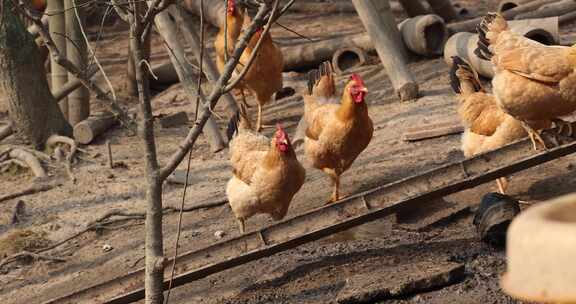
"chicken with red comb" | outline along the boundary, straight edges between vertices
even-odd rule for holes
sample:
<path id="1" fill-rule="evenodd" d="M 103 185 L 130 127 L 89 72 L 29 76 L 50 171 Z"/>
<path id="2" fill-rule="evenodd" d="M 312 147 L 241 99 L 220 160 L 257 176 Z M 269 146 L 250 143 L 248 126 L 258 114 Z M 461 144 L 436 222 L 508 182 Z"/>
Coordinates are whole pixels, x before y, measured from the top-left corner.
<path id="1" fill-rule="evenodd" d="M 304 141 L 306 158 L 311 161 L 313 167 L 323 171 L 330 177 L 334 187 L 331 199 L 332 203 L 340 199 L 340 176 L 348 169 L 363 150 L 367 147 L 373 136 L 373 123 L 368 113 L 368 107 L 364 99 L 368 91 L 360 75 L 353 74 L 345 87 L 339 103 L 330 102 L 336 97 L 334 79 L 329 63 L 324 63 L 319 72 L 310 73 L 311 76 L 308 95 L 304 96 L 306 128 Z"/>

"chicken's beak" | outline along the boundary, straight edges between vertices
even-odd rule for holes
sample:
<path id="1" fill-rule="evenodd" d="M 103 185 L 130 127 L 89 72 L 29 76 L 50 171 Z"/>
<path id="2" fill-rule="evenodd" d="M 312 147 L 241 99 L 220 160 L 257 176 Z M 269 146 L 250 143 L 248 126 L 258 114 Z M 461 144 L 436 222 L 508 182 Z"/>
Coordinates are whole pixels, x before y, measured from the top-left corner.
<path id="1" fill-rule="evenodd" d="M 366 93 L 368 93 L 368 89 L 365 87 L 364 87 L 359 91 Z"/>

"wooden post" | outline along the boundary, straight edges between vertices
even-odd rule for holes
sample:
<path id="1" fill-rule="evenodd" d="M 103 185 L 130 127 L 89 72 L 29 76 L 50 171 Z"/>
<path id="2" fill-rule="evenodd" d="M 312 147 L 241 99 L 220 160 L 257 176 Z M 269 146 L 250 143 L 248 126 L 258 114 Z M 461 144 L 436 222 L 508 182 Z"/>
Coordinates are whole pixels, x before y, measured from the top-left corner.
<path id="1" fill-rule="evenodd" d="M 64 4 L 62 0 L 48 0 L 48 4 L 46 12 L 49 16 L 49 26 L 50 34 L 56 46 L 59 50 L 62 56 L 66 56 L 66 32 L 64 10 Z M 51 74 L 51 91 L 57 91 L 68 81 L 68 75 L 66 70 L 55 61 L 52 56 L 50 59 L 51 68 L 50 66 Z M 62 98 L 59 103 L 60 108 L 65 118 L 68 119 L 68 103 L 67 98 Z"/>
<path id="2" fill-rule="evenodd" d="M 352 0 L 361 19 L 378 52 L 381 61 L 384 66 L 396 92 L 401 100 L 408 100 L 418 98 L 418 86 L 408 69 L 406 65 L 406 51 L 393 16 L 390 11 L 389 1 L 383 0 Z M 375 1 L 380 1 L 385 2 L 379 15 Z"/>
<path id="3" fill-rule="evenodd" d="M 190 46 L 195 56 L 197 62 L 200 62 L 200 49 L 201 51 L 200 39 L 195 29 L 195 25 L 190 15 L 183 10 L 181 6 L 172 6 L 169 10 L 170 13 L 180 26 L 185 40 Z M 205 50 L 203 59 L 203 67 L 205 75 L 208 79 L 210 81 L 214 83 L 219 79 L 220 75 L 214 61 L 210 59 Z M 225 103 L 226 110 L 230 115 L 234 115 L 238 109 L 234 99 L 230 93 L 225 93 L 222 97 Z"/>
<path id="4" fill-rule="evenodd" d="M 74 0 L 65 0 L 65 11 L 67 41 L 66 46 L 66 53 L 69 60 L 81 69 L 85 69 L 87 64 L 86 43 L 81 29 L 83 21 L 82 16 L 82 12 Z M 68 95 L 68 120 L 72 126 L 88 117 L 90 112 L 89 92 L 83 85 Z M 67 78 L 72 81 L 77 78 L 70 73 Z"/>
<path id="5" fill-rule="evenodd" d="M 431 7 L 433 12 L 443 18 L 445 22 L 453 21 L 458 19 L 458 14 L 454 8 L 450 0 L 427 0 Z"/>
<path id="6" fill-rule="evenodd" d="M 196 89 L 197 85 L 194 80 L 192 67 L 187 62 L 186 56 L 183 46 L 178 38 L 176 26 L 169 16 L 167 11 L 157 14 L 154 21 L 158 31 L 165 41 L 170 58 L 173 65 L 186 93 L 191 100 L 196 100 L 197 93 Z M 218 126 L 214 120 L 210 117 L 203 130 L 211 146 L 212 151 L 216 152 L 221 150 L 226 146 L 219 131 Z M 200 107 L 196 111 L 204 111 L 205 107 L 201 102 Z M 200 97 L 203 102 L 206 98 L 200 89 Z"/>
<path id="7" fill-rule="evenodd" d="M 424 15 L 429 13 L 428 11 L 423 5 L 420 0 L 399 0 L 399 2 L 409 17 L 413 17 L 421 15 Z"/>

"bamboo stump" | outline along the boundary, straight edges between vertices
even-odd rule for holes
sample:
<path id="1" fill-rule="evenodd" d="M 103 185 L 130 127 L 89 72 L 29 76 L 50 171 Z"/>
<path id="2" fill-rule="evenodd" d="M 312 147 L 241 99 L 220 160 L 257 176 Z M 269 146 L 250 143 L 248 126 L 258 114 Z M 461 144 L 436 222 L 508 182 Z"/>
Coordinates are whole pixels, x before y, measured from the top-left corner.
<path id="1" fill-rule="evenodd" d="M 401 100 L 409 100 L 418 98 L 418 86 L 408 69 L 406 65 L 406 51 L 392 14 L 390 8 L 388 1 L 378 0 L 352 0 L 353 3 L 368 33 L 374 44 L 381 61 L 385 68 L 388 75 L 397 94 Z M 375 1 L 383 1 L 377 6 L 375 5 Z M 380 11 L 376 7 L 381 7 Z"/>

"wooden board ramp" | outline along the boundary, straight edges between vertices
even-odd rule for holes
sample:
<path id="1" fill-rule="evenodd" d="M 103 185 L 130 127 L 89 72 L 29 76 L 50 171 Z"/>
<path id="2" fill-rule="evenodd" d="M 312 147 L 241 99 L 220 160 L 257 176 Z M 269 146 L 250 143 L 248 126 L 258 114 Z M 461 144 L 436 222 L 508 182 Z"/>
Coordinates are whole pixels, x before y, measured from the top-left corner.
<path id="1" fill-rule="evenodd" d="M 465 160 L 451 163 L 415 176 L 409 177 L 390 184 L 380 186 L 336 202 L 241 236 L 220 242 L 202 249 L 182 254 L 177 259 L 174 287 L 180 286 L 216 273 L 296 247 L 392 214 L 399 208 L 424 206 L 426 202 L 446 196 L 547 162 L 576 152 L 576 142 L 573 138 L 561 137 L 563 144 L 545 152 L 537 152 L 532 149 L 532 143 L 527 139 L 516 142 L 496 150 Z M 117 304 L 130 303 L 144 298 L 144 269 L 140 269 L 108 281 L 51 300 L 43 303 L 102 303 Z M 553 130 L 544 131 L 543 136 L 548 139 L 552 138 Z M 571 124 L 576 128 L 576 123 Z"/>

